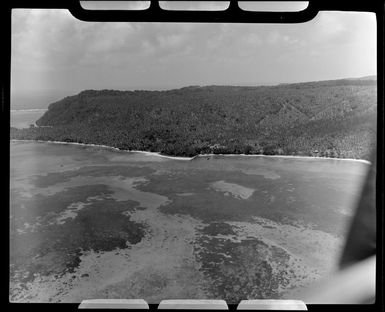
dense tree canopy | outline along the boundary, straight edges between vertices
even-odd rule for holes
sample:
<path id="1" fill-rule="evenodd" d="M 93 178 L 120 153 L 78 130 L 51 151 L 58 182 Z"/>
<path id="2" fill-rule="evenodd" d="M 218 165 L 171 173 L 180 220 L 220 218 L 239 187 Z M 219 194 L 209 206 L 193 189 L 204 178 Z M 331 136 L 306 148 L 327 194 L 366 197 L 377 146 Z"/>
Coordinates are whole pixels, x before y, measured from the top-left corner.
<path id="1" fill-rule="evenodd" d="M 376 138 L 377 80 L 356 80 L 344 79 L 327 81 L 254 87 L 222 86 L 194 86 L 165 91 L 144 91 L 86 90 L 74 96 L 70 96 L 51 104 L 48 111 L 35 123 L 39 126 L 27 129 L 11 129 L 11 139 L 51 140 L 109 145 L 127 150 L 137 150 L 158 151 L 167 155 L 192 156 L 201 153 L 226 153 L 303 155 L 358 158 L 368 159 L 375 145 Z"/>

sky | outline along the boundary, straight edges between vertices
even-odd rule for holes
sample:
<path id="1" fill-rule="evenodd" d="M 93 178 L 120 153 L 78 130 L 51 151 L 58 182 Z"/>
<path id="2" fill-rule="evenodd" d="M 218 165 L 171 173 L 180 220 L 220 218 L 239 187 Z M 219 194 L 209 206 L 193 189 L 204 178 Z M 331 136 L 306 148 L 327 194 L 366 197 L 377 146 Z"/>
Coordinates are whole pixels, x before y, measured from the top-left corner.
<path id="1" fill-rule="evenodd" d="M 132 23 L 103 23 L 78 21 L 65 9 L 13 9 L 12 16 L 11 93 L 18 94 L 59 92 L 61 96 L 76 94 L 85 89 L 117 89 L 124 90 L 147 89 L 169 89 L 192 85 L 259 85 L 358 77 L 376 74 L 376 18 L 372 13 L 321 12 L 310 22 L 295 24 L 262 24 Z"/>

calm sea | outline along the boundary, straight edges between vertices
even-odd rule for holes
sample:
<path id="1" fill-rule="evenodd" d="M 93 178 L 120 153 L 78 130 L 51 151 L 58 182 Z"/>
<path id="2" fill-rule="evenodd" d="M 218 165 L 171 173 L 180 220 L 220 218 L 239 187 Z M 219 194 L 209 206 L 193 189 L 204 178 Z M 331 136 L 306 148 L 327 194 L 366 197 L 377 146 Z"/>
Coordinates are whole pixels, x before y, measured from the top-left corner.
<path id="1" fill-rule="evenodd" d="M 35 124 L 35 122 L 48 110 L 46 109 L 22 109 L 18 110 L 11 110 L 11 117 L 10 121 L 11 127 L 20 128 L 28 128 L 31 124 Z"/>

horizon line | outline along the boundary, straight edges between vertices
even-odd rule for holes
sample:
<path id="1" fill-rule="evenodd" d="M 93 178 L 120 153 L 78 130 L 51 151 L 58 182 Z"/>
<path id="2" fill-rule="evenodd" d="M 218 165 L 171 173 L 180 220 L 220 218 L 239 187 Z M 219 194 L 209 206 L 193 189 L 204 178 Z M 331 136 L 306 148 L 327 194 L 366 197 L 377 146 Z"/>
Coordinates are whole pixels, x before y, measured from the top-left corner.
<path id="1" fill-rule="evenodd" d="M 296 81 L 290 82 L 272 82 L 250 83 L 239 83 L 217 84 L 192 84 L 180 86 L 155 86 L 123 88 L 124 87 L 102 88 L 85 88 L 80 91 L 60 89 L 47 89 L 35 90 L 27 89 L 14 91 L 10 90 L 10 95 L 20 93 L 29 92 L 34 91 L 38 93 L 51 92 L 77 92 L 77 94 L 86 91 L 102 91 L 106 90 L 121 91 L 168 91 L 175 90 L 192 87 L 214 87 L 212 86 L 221 87 L 265 87 L 263 86 L 269 87 L 283 85 L 297 84 L 319 82 L 331 81 L 346 80 L 363 80 L 369 78 L 377 78 L 377 74 L 371 74 L 373 75 L 358 76 L 352 77 L 336 78 L 317 80 Z"/>
<path id="2" fill-rule="evenodd" d="M 244 83 L 238 84 L 234 83 L 228 84 L 203 84 L 201 85 L 197 84 L 193 84 L 176 87 L 168 86 L 170 87 L 157 87 L 163 89 L 114 89 L 110 88 L 98 89 L 84 89 L 78 93 L 86 91 L 103 91 L 107 90 L 112 91 L 123 91 L 121 92 L 130 91 L 166 91 L 179 90 L 185 88 L 197 87 L 201 88 L 208 87 L 270 87 L 284 85 L 296 84 L 311 83 L 331 81 L 346 80 L 363 80 L 374 77 L 377 79 L 377 74 L 372 75 L 368 75 L 356 77 L 352 77 L 338 78 L 318 80 L 314 80 L 293 82 L 266 82 L 258 84 L 254 84 L 250 83 L 251 84 Z"/>

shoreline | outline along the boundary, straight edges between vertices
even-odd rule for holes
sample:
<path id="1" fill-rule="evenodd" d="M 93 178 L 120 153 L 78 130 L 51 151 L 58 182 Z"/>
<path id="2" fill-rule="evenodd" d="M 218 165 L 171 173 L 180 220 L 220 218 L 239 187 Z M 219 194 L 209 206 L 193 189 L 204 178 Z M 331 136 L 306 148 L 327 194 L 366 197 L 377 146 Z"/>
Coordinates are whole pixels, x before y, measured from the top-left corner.
<path id="1" fill-rule="evenodd" d="M 71 145 L 86 146 L 102 148 L 109 149 L 122 152 L 130 152 L 139 153 L 171 159 L 175 160 L 179 160 L 190 161 L 198 157 L 225 156 L 230 156 L 234 157 L 238 156 L 255 157 L 278 158 L 291 158 L 317 160 L 321 159 L 328 160 L 334 160 L 359 162 L 371 165 L 370 161 L 362 159 L 344 158 L 321 157 L 317 156 L 309 156 L 287 155 L 274 155 L 252 154 L 199 154 L 192 157 L 162 155 L 160 152 L 155 152 L 135 150 L 125 150 L 121 149 L 111 146 L 105 145 L 101 145 L 90 143 L 67 142 L 61 141 L 51 141 L 37 140 L 15 139 L 10 139 L 10 142 L 29 142 L 46 143 L 66 145 Z"/>
<path id="2" fill-rule="evenodd" d="M 10 111 L 11 113 L 26 112 L 24 113 L 29 112 L 41 112 L 45 111 L 44 112 L 48 110 L 48 108 L 36 108 L 32 109 L 11 109 Z"/>

